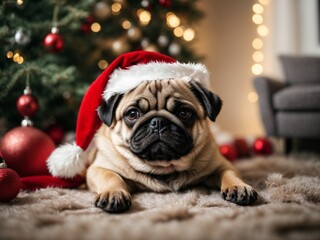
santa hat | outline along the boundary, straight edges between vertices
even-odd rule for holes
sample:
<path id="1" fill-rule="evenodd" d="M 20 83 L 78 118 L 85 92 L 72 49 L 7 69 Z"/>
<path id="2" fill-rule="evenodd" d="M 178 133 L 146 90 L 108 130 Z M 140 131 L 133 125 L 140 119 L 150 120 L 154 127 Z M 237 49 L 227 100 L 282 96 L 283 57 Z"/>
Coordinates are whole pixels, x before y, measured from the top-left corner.
<path id="1" fill-rule="evenodd" d="M 82 172 L 85 168 L 85 161 L 84 152 L 88 147 L 100 125 L 101 127 L 102 122 L 98 116 L 97 110 L 100 105 L 114 95 L 126 93 L 135 88 L 144 81 L 148 81 L 170 79 L 174 79 L 178 78 L 187 81 L 193 80 L 198 81 L 203 87 L 209 87 L 209 75 L 205 66 L 201 64 L 187 63 L 181 63 L 176 61 L 170 57 L 159 53 L 144 51 L 136 51 L 124 54 L 115 59 L 89 87 L 82 101 L 78 116 L 76 130 L 76 141 L 74 145 L 70 144 L 64 145 L 54 150 L 47 160 L 48 169 L 53 176 L 65 178 L 71 178 Z"/>

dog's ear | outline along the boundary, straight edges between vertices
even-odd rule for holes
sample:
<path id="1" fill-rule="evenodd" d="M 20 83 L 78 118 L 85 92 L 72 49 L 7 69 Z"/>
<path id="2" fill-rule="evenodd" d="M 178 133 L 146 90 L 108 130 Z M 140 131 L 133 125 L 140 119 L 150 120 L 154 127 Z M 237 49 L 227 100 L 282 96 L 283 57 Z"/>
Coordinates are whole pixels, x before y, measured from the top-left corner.
<path id="1" fill-rule="evenodd" d="M 203 87 L 198 83 L 194 80 L 191 80 L 190 83 L 192 92 L 193 92 L 206 111 L 207 114 L 210 120 L 214 122 L 221 109 L 222 105 L 222 101 L 219 96 L 213 93 L 207 89 Z"/>
<path id="2" fill-rule="evenodd" d="M 115 94 L 106 101 L 103 101 L 102 105 L 99 106 L 97 110 L 99 118 L 109 127 L 111 126 L 115 113 L 116 108 L 120 100 L 121 100 L 122 94 Z"/>

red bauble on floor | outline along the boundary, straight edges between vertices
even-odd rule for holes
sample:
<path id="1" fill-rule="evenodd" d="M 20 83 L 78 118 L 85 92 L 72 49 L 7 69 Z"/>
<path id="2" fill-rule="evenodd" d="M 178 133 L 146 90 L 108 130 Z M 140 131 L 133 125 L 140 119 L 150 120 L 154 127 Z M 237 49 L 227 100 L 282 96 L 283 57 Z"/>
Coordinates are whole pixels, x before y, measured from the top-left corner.
<path id="1" fill-rule="evenodd" d="M 11 169 L 6 167 L 5 163 L 1 163 L 0 166 L 0 190 L 1 188 L 0 195 L 0 202 L 7 202 L 15 198 L 18 194 L 20 190 L 21 184 L 21 182 L 19 176 L 15 171 Z"/>
<path id="2" fill-rule="evenodd" d="M 253 145 L 253 150 L 256 155 L 269 155 L 273 153 L 273 147 L 271 141 L 267 138 L 263 138 L 261 137 L 256 139 Z"/>
<path id="3" fill-rule="evenodd" d="M 231 144 L 224 144 L 219 147 L 221 153 L 224 157 L 230 161 L 234 161 L 238 156 L 238 154 L 236 148 Z"/>
<path id="4" fill-rule="evenodd" d="M 234 145 L 236 149 L 238 154 L 237 155 L 238 158 L 244 158 L 249 157 L 250 153 L 249 145 L 248 145 L 247 141 L 243 138 L 236 138 L 234 141 L 233 145 Z"/>
<path id="5" fill-rule="evenodd" d="M 20 177 L 28 176 L 41 175 L 47 175 L 49 174 L 46 163 L 46 160 L 51 153 L 55 149 L 55 145 L 53 141 L 48 135 L 41 131 L 35 128 L 31 127 L 17 127 L 8 132 L 3 138 L 0 144 L 0 150 L 2 154 L 3 159 L 5 160 L 8 167 L 14 170 L 18 173 Z"/>

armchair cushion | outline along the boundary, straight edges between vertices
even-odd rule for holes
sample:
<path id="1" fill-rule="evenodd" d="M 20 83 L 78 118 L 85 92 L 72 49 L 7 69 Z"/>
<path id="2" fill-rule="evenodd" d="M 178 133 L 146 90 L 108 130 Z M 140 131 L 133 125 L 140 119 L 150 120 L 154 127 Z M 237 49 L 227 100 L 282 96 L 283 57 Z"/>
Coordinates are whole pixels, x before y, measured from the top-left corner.
<path id="1" fill-rule="evenodd" d="M 285 80 L 282 82 L 276 82 L 267 77 L 258 77 L 254 79 L 254 85 L 259 96 L 259 106 L 262 119 L 267 135 L 288 138 L 320 138 L 320 57 L 310 56 L 280 56 L 280 58 L 285 75 Z"/>
<path id="2" fill-rule="evenodd" d="M 303 85 L 299 84 L 297 85 L 292 85 L 285 88 L 277 92 L 273 96 L 273 105 L 276 110 L 280 110 L 309 111 L 320 110 L 320 84 L 307 84 Z"/>
<path id="3" fill-rule="evenodd" d="M 281 55 L 280 58 L 284 71 L 286 81 L 291 84 L 297 84 L 316 83 L 320 83 L 320 59 L 319 57 L 307 56 L 289 56 Z"/>
<path id="4" fill-rule="evenodd" d="M 297 138 L 320 138 L 320 112 L 302 112 L 296 111 L 284 112 L 284 111 L 277 114 L 276 113 L 277 131 L 277 135 L 288 138 L 296 137 Z"/>

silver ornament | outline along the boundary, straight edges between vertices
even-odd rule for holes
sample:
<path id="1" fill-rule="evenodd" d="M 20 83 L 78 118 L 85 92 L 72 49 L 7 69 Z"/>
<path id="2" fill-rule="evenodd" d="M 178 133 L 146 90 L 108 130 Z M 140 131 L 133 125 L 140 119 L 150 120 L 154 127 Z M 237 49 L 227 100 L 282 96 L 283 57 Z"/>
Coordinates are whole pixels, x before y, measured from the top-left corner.
<path id="1" fill-rule="evenodd" d="M 141 6 L 145 8 L 148 8 L 150 4 L 151 3 L 147 0 L 142 0 L 141 2 Z"/>
<path id="2" fill-rule="evenodd" d="M 95 16 L 100 19 L 105 19 L 110 16 L 111 16 L 111 10 L 109 5 L 107 5 L 109 4 L 103 1 L 99 1 L 101 2 L 97 2 L 94 8 L 94 12 L 93 10 Z"/>
<path id="3" fill-rule="evenodd" d="M 25 45 L 29 43 L 30 41 L 30 33 L 24 29 L 23 28 L 19 28 L 15 34 L 14 39 L 17 44 L 21 45 Z"/>
<path id="4" fill-rule="evenodd" d="M 33 126 L 33 122 L 32 121 L 29 117 L 25 116 L 21 123 L 21 126 L 25 127 L 32 126 Z"/>
<path id="5" fill-rule="evenodd" d="M 72 132 L 67 132 L 64 136 L 63 141 L 62 139 L 62 144 L 66 144 L 67 143 L 72 144 L 75 140 L 75 136 L 76 136 L 75 132 L 74 132 L 70 131 Z"/>
<path id="6" fill-rule="evenodd" d="M 158 39 L 158 44 L 162 47 L 164 47 L 168 45 L 169 41 L 168 37 L 164 35 L 160 35 Z"/>
<path id="7" fill-rule="evenodd" d="M 174 42 L 172 43 L 171 43 L 168 50 L 171 55 L 175 56 L 179 54 L 180 54 L 181 50 L 181 47 L 178 43 Z"/>
<path id="8" fill-rule="evenodd" d="M 143 47 L 144 49 L 147 48 L 150 43 L 148 38 L 143 38 L 141 42 L 142 49 Z"/>
<path id="9" fill-rule="evenodd" d="M 140 39 L 141 37 L 141 30 L 137 27 L 132 27 L 129 29 L 128 30 L 127 34 L 129 39 L 133 41 L 136 41 Z"/>

